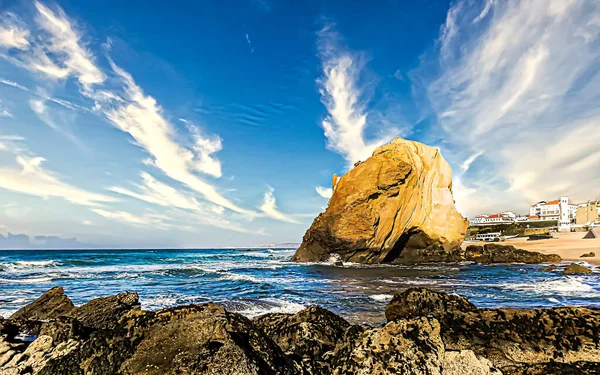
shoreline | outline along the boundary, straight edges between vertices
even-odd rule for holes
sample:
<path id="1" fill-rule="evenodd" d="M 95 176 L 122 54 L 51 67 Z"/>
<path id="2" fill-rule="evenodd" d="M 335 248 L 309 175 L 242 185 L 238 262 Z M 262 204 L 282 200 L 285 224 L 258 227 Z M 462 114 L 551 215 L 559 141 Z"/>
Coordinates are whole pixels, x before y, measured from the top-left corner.
<path id="1" fill-rule="evenodd" d="M 0 374 L 13 375 L 48 374 L 63 375 L 90 373 L 134 375 L 217 374 L 257 375 L 266 374 L 294 375 L 351 374 L 459 375 L 464 374 L 493 375 L 556 374 L 597 374 L 600 369 L 600 331 L 588 328 L 600 324 L 600 309 L 567 306 L 545 309 L 479 309 L 466 298 L 425 288 L 411 288 L 395 295 L 384 308 L 385 322 L 376 326 L 353 324 L 327 309 L 317 306 L 310 306 L 294 314 L 266 314 L 249 319 L 212 302 L 177 306 L 157 311 L 144 311 L 141 307 L 137 293 L 127 292 L 91 300 L 82 305 L 75 306 L 61 287 L 54 287 L 7 319 L 0 319 Z"/>
<path id="2" fill-rule="evenodd" d="M 557 254 L 566 261 L 586 262 L 591 264 L 600 265 L 600 238 L 594 239 L 583 239 L 585 232 L 560 233 L 552 233 L 553 238 L 532 241 L 528 241 L 526 237 L 511 238 L 499 243 L 503 245 L 511 245 L 523 250 L 539 252 L 543 254 Z M 482 245 L 490 242 L 474 241 L 476 242 L 463 242 L 462 247 L 464 250 L 469 244 Z M 580 258 L 581 254 L 593 252 L 597 255 L 594 257 Z"/>

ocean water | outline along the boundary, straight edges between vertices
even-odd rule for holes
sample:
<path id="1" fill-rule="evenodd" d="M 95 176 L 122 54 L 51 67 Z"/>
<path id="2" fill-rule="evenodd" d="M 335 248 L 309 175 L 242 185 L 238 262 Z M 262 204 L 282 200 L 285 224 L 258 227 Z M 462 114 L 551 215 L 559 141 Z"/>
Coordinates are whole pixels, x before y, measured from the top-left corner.
<path id="1" fill-rule="evenodd" d="M 229 309 L 251 317 L 270 312 L 293 313 L 316 303 L 337 313 L 352 321 L 376 324 L 384 321 L 383 310 L 393 294 L 413 286 L 423 286 L 464 296 L 480 307 L 548 307 L 566 305 L 579 305 L 600 307 L 600 269 L 592 265 L 593 274 L 581 276 L 566 276 L 557 271 L 544 273 L 539 265 L 479 265 L 469 264 L 402 266 L 381 265 L 369 266 L 347 263 L 337 266 L 332 263 L 301 264 L 289 262 L 293 249 L 263 249 L 146 250 L 12 251 L 0 251 L 0 315 L 5 317 L 35 299 L 52 286 L 61 285 L 75 304 L 82 304 L 93 298 L 128 291 L 139 293 L 143 309 L 153 310 L 178 305 L 212 301 L 223 304 Z"/>

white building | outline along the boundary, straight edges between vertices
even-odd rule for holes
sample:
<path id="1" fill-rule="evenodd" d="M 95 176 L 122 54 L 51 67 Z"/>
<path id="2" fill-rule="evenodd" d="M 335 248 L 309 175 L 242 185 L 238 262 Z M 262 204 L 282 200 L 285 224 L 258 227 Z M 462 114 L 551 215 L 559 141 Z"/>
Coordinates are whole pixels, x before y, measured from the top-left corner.
<path id="1" fill-rule="evenodd" d="M 516 216 L 513 212 L 508 211 L 503 213 L 488 215 L 478 215 L 473 219 L 469 221 L 471 226 L 499 225 L 497 224 L 510 224 L 514 223 Z"/>
<path id="2" fill-rule="evenodd" d="M 501 232 L 495 232 L 493 233 L 489 233 L 477 234 L 475 238 L 475 240 L 480 241 L 486 241 L 490 242 L 499 241 L 501 236 Z"/>
<path id="3" fill-rule="evenodd" d="M 560 226 L 568 226 L 573 223 L 576 216 L 577 205 L 569 203 L 568 197 L 560 197 L 559 199 L 550 201 L 541 201 L 531 206 L 530 207 L 530 219 L 534 220 L 551 221 L 557 221 Z"/>

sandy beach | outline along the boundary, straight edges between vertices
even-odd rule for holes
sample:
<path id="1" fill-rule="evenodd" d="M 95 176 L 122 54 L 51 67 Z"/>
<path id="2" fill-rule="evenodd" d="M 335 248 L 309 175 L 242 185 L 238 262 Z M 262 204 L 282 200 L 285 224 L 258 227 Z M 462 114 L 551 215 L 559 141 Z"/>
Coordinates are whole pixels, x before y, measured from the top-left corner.
<path id="1" fill-rule="evenodd" d="M 537 251 L 546 254 L 559 254 L 564 260 L 583 261 L 596 264 L 600 264 L 600 238 L 594 239 L 583 239 L 586 233 L 578 232 L 573 233 L 553 233 L 553 239 L 538 240 L 534 241 L 528 241 L 525 237 L 509 239 L 501 244 L 512 245 L 519 248 L 531 251 Z M 580 255 L 591 252 L 596 252 L 596 257 L 592 258 L 580 258 Z M 474 243 L 472 242 L 467 242 L 462 245 L 464 246 Z"/>

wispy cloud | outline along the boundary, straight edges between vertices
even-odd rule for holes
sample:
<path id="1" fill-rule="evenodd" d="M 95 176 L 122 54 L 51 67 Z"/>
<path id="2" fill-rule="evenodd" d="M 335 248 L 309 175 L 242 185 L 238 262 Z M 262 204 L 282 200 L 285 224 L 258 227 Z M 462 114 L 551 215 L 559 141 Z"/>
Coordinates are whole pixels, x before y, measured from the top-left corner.
<path id="1" fill-rule="evenodd" d="M 58 78 L 64 78 L 71 74 L 75 75 L 80 83 L 87 89 L 92 85 L 102 83 L 106 77 L 94 63 L 92 53 L 83 46 L 80 34 L 75 31 L 67 17 L 61 9 L 57 7 L 55 12 L 37 1 L 35 5 L 38 11 L 37 24 L 47 32 L 49 37 L 45 39 L 45 43 L 36 50 L 37 60 L 33 60 L 34 68 L 48 75 Z M 49 53 L 58 61 L 57 65 L 47 54 Z"/>
<path id="2" fill-rule="evenodd" d="M 208 201 L 239 213 L 254 215 L 252 211 L 240 207 L 220 194 L 215 187 L 198 177 L 194 172 L 200 170 L 213 175 L 220 174 L 220 166 L 210 155 L 221 147 L 221 142 L 202 138 L 199 133 L 195 134 L 195 149 L 202 151 L 198 156 L 174 140 L 175 134 L 172 124 L 164 117 L 162 109 L 153 97 L 146 95 L 133 79 L 133 77 L 111 61 L 112 68 L 122 80 L 125 94 L 123 98 L 126 102 L 122 103 L 118 102 L 116 106 L 111 103 L 101 103 L 100 106 L 107 117 L 117 128 L 131 135 L 139 146 L 143 148 L 152 157 L 151 163 L 165 173 L 169 177 L 186 185 L 193 190 L 199 193 Z"/>
<path id="3" fill-rule="evenodd" d="M 141 172 L 142 184 L 136 184 L 137 192 L 130 189 L 116 186 L 108 188 L 108 190 L 154 204 L 169 208 L 177 208 L 193 212 L 197 217 L 196 222 L 202 222 L 202 224 L 240 232 L 247 232 L 247 230 L 238 224 L 228 220 L 223 216 L 224 212 L 222 206 L 217 206 L 198 201 L 197 199 L 174 188 L 156 179 L 146 172 Z M 175 216 L 180 216 L 181 213 L 175 213 Z"/>
<path id="4" fill-rule="evenodd" d="M 0 167 L 0 188 L 2 188 L 20 193 L 36 196 L 46 199 L 54 197 L 62 198 L 73 203 L 86 206 L 100 206 L 102 202 L 116 202 L 117 200 L 108 196 L 87 191 L 61 181 L 57 176 L 50 171 L 46 170 L 42 165 L 44 158 L 33 156 L 17 155 L 15 160 L 19 168 Z"/>
<path id="5" fill-rule="evenodd" d="M 327 199 L 331 198 L 332 194 L 333 194 L 333 190 L 332 188 L 328 188 L 321 186 L 317 186 L 315 189 L 318 194 L 322 197 Z"/>
<path id="6" fill-rule="evenodd" d="M 138 226 L 151 226 L 158 229 L 165 230 L 172 229 L 171 225 L 165 224 L 161 218 L 149 215 L 136 215 L 129 212 L 116 210 L 102 209 L 98 208 L 94 208 L 90 210 L 105 218 L 118 221 L 127 224 L 132 224 Z"/>
<path id="7" fill-rule="evenodd" d="M 263 204 L 260 206 L 260 210 L 267 216 L 282 221 L 297 224 L 301 223 L 278 210 L 274 193 L 274 189 L 270 186 L 264 196 Z"/>
<path id="8" fill-rule="evenodd" d="M 322 63 L 323 75 L 319 80 L 321 99 L 329 114 L 322 122 L 328 148 L 340 154 L 348 161 L 348 165 L 352 166 L 355 162 L 367 159 L 375 149 L 393 137 L 390 133 L 370 140 L 366 139 L 365 132 L 368 126 L 368 118 L 367 101 L 365 95 L 359 84 L 360 76 L 365 63 L 364 57 L 343 47 L 339 36 L 332 25 L 328 24 L 318 32 L 317 38 L 318 54 Z"/>
<path id="9" fill-rule="evenodd" d="M 59 125 L 53 114 L 51 109 L 46 105 L 46 99 L 30 99 L 29 104 L 31 109 L 37 116 L 41 121 L 50 127 L 54 130 L 58 132 L 76 145 L 80 148 L 85 150 L 86 148 L 80 140 L 71 132 L 62 125 Z M 59 121 L 65 123 L 69 121 L 66 116 L 63 116 L 58 112 Z"/>
<path id="10" fill-rule="evenodd" d="M 249 44 L 250 52 L 253 53 L 255 49 L 254 48 L 251 41 L 248 33 L 246 33 L 245 36 L 248 46 Z"/>
<path id="11" fill-rule="evenodd" d="M 7 48 L 26 49 L 29 47 L 29 43 L 28 39 L 30 35 L 29 31 L 15 15 L 11 13 L 4 13 L 0 22 L 0 48 Z"/>
<path id="12" fill-rule="evenodd" d="M 597 67 L 600 56 L 600 9 L 593 1 L 530 0 L 487 1 L 477 7 L 466 1 L 458 1 L 451 8 L 439 39 L 439 75 L 427 85 L 427 96 L 440 125 L 445 131 L 449 150 L 463 158 L 462 169 L 472 170 L 472 161 L 478 159 L 479 170 L 464 175 L 460 183 L 471 192 L 468 199 L 478 201 L 472 209 L 524 208 L 528 202 L 554 198 L 565 193 L 575 200 L 585 200 L 594 194 L 600 181 L 600 152 L 596 146 L 600 140 L 600 111 L 597 104 L 600 99 L 600 74 Z M 489 198 L 502 195 L 502 200 Z"/>

